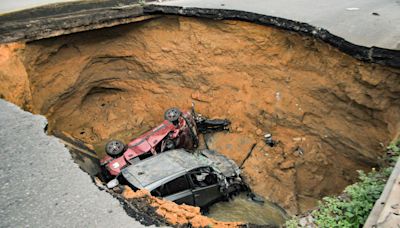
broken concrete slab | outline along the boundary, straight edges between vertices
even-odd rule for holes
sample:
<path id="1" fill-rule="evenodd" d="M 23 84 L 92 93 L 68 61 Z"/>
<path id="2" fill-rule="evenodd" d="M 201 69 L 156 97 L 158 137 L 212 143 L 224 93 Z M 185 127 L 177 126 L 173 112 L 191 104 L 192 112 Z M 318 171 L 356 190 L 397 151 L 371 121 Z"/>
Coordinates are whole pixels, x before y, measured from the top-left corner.
<path id="1" fill-rule="evenodd" d="M 90 1 L 68 2 L 53 4 L 6 14 L 0 15 L 0 43 L 5 43 L 19 41 L 23 42 L 58 36 L 73 33 L 91 30 L 150 19 L 156 16 L 143 16 L 142 8 L 138 1 L 120 0 L 106 0 L 104 1 Z"/>
<path id="2" fill-rule="evenodd" d="M 24 111 L 12 104 L 0 99 L 0 125 L 0 145 L 1 149 L 0 178 L 2 180 L 0 202 L 0 227 L 138 227 L 143 226 L 126 213 L 118 200 L 107 193 L 100 191 L 92 182 L 91 178 L 85 173 L 73 162 L 67 149 L 54 137 L 46 135 L 43 130 L 47 122 L 44 117 L 32 114 Z"/>

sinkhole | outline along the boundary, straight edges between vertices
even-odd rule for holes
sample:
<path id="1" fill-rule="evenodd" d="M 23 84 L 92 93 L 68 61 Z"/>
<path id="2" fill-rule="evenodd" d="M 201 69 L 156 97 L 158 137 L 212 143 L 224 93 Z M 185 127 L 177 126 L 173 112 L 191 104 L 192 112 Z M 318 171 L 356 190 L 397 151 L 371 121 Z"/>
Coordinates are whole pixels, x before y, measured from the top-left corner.
<path id="1" fill-rule="evenodd" d="M 378 158 L 382 156 L 382 149 L 398 135 L 400 114 L 400 70 L 362 62 L 317 39 L 299 34 L 252 23 L 232 20 L 215 20 L 175 16 L 161 16 L 140 22 L 39 40 L 23 44 L 7 44 L 1 46 L 3 55 L 0 73 L 3 82 L 0 86 L 0 95 L 32 112 L 45 115 L 49 119 L 48 132 L 52 134 L 57 132 L 84 143 L 87 148 L 97 153 L 90 155 L 73 152 L 73 158 L 89 173 L 96 174 L 95 162 L 105 156 L 104 145 L 111 138 L 127 142 L 154 127 L 163 120 L 163 112 L 170 107 L 179 107 L 189 109 L 195 102 L 197 111 L 207 116 L 218 118 L 228 118 L 232 123 L 229 131 L 210 134 L 206 139 L 208 146 L 240 164 L 246 157 L 250 148 L 255 144 L 254 150 L 244 165 L 242 171 L 251 190 L 270 202 L 271 213 L 278 213 L 274 222 L 282 224 L 282 216 L 276 210 L 284 209 L 285 214 L 294 215 L 315 207 L 318 200 L 324 196 L 338 194 L 348 185 L 357 180 L 357 170 L 368 170 L 378 165 Z M 209 211 L 209 215 L 217 220 L 224 220 L 223 214 L 229 214 L 230 205 L 246 205 L 250 211 L 266 211 L 248 203 L 244 196 L 240 196 L 229 205 L 219 204 Z M 278 143 L 272 147 L 266 145 L 263 136 L 270 133 Z M 167 224 L 173 224 L 165 208 L 159 216 L 166 218 Z M 157 209 L 149 210 L 149 214 L 157 214 Z M 240 222 L 232 218 L 226 218 L 230 222 Z"/>

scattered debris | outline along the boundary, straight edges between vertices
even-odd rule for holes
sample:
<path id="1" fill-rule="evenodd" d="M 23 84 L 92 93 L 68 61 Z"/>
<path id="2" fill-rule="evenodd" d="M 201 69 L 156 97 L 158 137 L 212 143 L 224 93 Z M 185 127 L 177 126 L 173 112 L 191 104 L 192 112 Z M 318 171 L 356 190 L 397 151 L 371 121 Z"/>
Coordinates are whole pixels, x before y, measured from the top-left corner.
<path id="1" fill-rule="evenodd" d="M 273 147 L 277 145 L 278 143 L 278 142 L 272 139 L 272 134 L 267 133 L 267 134 L 264 135 L 265 141 L 265 143 L 271 147 Z"/>
<path id="2" fill-rule="evenodd" d="M 351 11 L 357 11 L 360 9 L 356 7 L 349 7 L 351 8 L 346 8 L 346 10 Z"/>
<path id="3" fill-rule="evenodd" d="M 230 125 L 230 121 L 226 119 L 211 119 L 205 118 L 199 114 L 200 115 L 196 115 L 195 120 L 197 128 L 200 133 L 208 133 L 218 131 L 229 130 L 228 126 Z"/>
<path id="4" fill-rule="evenodd" d="M 248 196 L 252 201 L 263 204 L 265 202 L 264 198 L 252 192 L 250 192 L 249 191 Z"/>
<path id="5" fill-rule="evenodd" d="M 293 141 L 297 142 L 301 142 L 306 141 L 306 138 L 304 137 L 297 137 L 293 138 Z"/>
<path id="6" fill-rule="evenodd" d="M 281 96 L 280 92 L 276 92 L 275 95 L 276 100 L 279 101 L 281 100 Z"/>
<path id="7" fill-rule="evenodd" d="M 299 220 L 299 224 L 297 224 L 301 227 L 316 227 L 314 223 L 314 219 L 311 214 L 307 216 L 302 218 Z"/>
<path id="8" fill-rule="evenodd" d="M 301 147 L 297 146 L 294 150 L 294 155 L 298 156 L 302 156 L 304 153 L 304 151 Z"/>

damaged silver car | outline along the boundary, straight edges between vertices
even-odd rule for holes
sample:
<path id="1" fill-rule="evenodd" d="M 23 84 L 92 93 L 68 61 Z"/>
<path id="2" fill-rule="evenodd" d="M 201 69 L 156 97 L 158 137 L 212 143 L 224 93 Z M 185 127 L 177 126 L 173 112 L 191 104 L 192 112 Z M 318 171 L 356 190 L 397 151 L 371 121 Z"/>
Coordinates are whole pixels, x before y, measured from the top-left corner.
<path id="1" fill-rule="evenodd" d="M 173 201 L 179 204 L 184 204 L 198 206 L 204 208 L 217 201 L 227 199 L 234 194 L 246 188 L 240 176 L 240 170 L 236 164 L 231 160 L 222 155 L 210 150 L 198 150 L 192 154 L 182 149 L 178 149 L 159 154 L 127 167 L 123 169 L 118 179 L 120 183 L 123 182 L 134 189 L 146 189 L 150 191 L 152 195 Z"/>

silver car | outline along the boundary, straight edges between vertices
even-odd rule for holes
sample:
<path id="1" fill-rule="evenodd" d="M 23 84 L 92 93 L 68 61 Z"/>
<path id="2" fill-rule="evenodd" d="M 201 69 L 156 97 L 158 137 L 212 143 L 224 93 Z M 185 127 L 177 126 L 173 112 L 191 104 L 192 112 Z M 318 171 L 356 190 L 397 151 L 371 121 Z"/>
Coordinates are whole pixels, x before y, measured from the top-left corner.
<path id="1" fill-rule="evenodd" d="M 183 149 L 178 149 L 165 152 L 141 161 L 141 162 L 131 165 L 122 170 L 120 179 L 135 189 L 146 189 L 150 191 L 153 196 L 161 197 L 175 202 L 179 204 L 195 205 L 201 207 L 206 207 L 215 202 L 228 197 L 233 193 L 235 193 L 243 189 L 244 185 L 240 177 L 240 170 L 236 164 L 231 160 L 222 155 L 210 150 L 199 150 L 193 153 L 188 152 Z"/>

